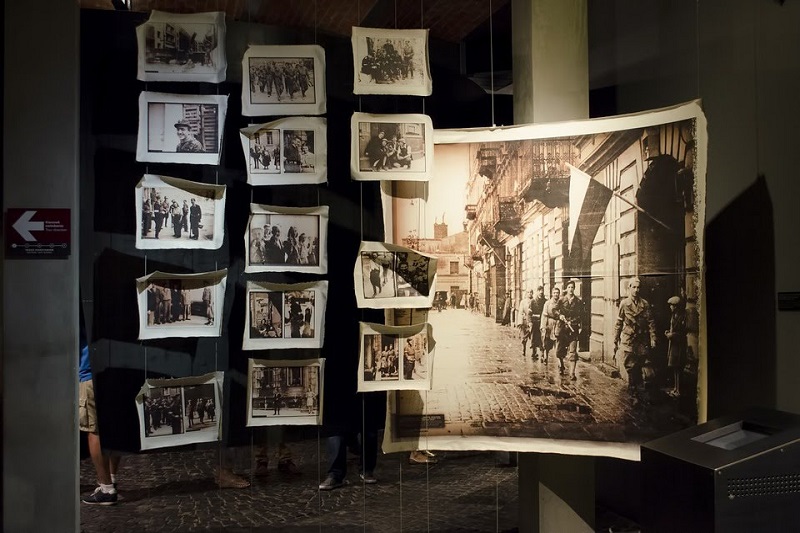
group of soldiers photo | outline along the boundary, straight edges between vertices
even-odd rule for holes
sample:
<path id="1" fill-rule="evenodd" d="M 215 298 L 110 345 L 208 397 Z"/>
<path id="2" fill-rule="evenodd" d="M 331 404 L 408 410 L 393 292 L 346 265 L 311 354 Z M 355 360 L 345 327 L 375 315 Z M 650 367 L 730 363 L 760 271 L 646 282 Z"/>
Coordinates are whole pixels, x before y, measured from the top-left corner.
<path id="1" fill-rule="evenodd" d="M 141 237 L 159 239 L 164 228 L 171 227 L 171 237 L 176 239 L 187 238 L 191 240 L 199 240 L 203 212 L 201 206 L 195 198 L 184 199 L 181 204 L 177 199 L 170 199 L 166 195 L 162 196 L 155 188 L 145 192 L 142 207 L 142 218 Z"/>
<path id="2" fill-rule="evenodd" d="M 313 59 L 308 58 L 275 59 L 269 58 L 250 58 L 250 83 L 251 101 L 258 102 L 272 98 L 273 93 L 279 102 L 288 97 L 288 101 L 294 101 L 296 96 L 300 100 L 306 100 L 310 89 L 310 98 L 314 102 L 314 72 Z"/>
<path id="3" fill-rule="evenodd" d="M 200 315 L 200 322 L 205 321 L 203 325 L 213 325 L 214 319 L 212 300 L 212 291 L 210 287 L 202 288 L 201 302 L 195 302 L 192 295 L 195 291 L 199 293 L 201 289 L 184 289 L 180 280 L 170 280 L 150 284 L 147 289 L 147 326 L 174 324 L 178 325 L 185 321 L 191 321 L 198 316 L 199 309 L 192 310 L 192 305 L 196 303 L 203 309 Z"/>
<path id="4" fill-rule="evenodd" d="M 386 39 L 380 40 L 366 37 L 368 53 L 362 58 L 360 72 L 368 76 L 376 83 L 392 83 L 403 80 L 414 78 L 415 74 L 415 51 L 410 39 Z"/>

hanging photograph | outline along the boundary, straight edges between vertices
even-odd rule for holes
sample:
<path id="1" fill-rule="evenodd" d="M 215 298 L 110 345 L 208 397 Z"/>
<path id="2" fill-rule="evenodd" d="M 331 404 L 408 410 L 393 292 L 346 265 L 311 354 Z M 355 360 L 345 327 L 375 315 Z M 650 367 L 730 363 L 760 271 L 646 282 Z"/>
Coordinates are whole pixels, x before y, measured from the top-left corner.
<path id="1" fill-rule="evenodd" d="M 242 114 L 246 116 L 305 115 L 320 115 L 326 113 L 325 66 L 325 53 L 323 47 L 316 45 L 292 45 L 286 46 L 264 45 L 250 45 L 244 55 L 242 65 L 243 80 L 242 85 Z"/>
<path id="2" fill-rule="evenodd" d="M 327 182 L 327 140 L 326 119 L 318 117 L 290 117 L 268 123 L 250 126 L 240 130 L 240 138 L 247 163 L 248 184 L 256 185 L 318 184 Z"/>
<path id="3" fill-rule="evenodd" d="M 207 442 L 214 442 L 220 440 L 221 430 L 223 372 L 214 372 L 202 376 L 172 379 L 147 379 L 136 397 L 136 403 L 139 419 L 141 450 L 145 450 Z"/>
<path id="4" fill-rule="evenodd" d="M 356 300 L 359 308 L 385 309 L 389 308 L 428 307 L 432 305 L 435 290 L 437 267 L 437 259 L 433 256 L 400 246 L 385 243 L 365 241 L 360 246 L 354 270 Z"/>
<path id="5" fill-rule="evenodd" d="M 148 162 L 202 164 L 219 165 L 222 144 L 223 129 L 227 107 L 227 95 L 184 95 L 150 92 L 141 92 L 139 100 L 139 124 L 137 148 L 137 162 Z"/>
<path id="6" fill-rule="evenodd" d="M 387 181 L 391 180 L 414 181 L 428 181 L 433 173 L 433 126 L 429 116 L 420 114 L 407 114 L 375 115 L 363 113 L 354 113 L 351 120 L 351 175 L 354 180 L 369 181 Z"/>
<path id="7" fill-rule="evenodd" d="M 159 11 L 152 11 L 148 21 L 136 28 L 138 55 L 137 79 L 147 82 L 152 81 L 200 82 L 219 83 L 226 80 L 227 62 L 225 48 L 226 37 L 225 12 L 213 12 L 189 14 L 178 14 Z"/>
<path id="8" fill-rule="evenodd" d="M 358 392 L 366 392 L 384 390 L 429 390 L 431 386 L 431 371 L 433 367 L 434 343 L 431 326 L 425 323 L 408 326 L 389 326 L 360 322 L 360 351 L 358 373 Z"/>
<path id="9" fill-rule="evenodd" d="M 224 235 L 225 186 L 200 183 L 164 176 L 145 174 L 136 187 L 136 225 L 137 229 L 136 249 L 217 249 L 222 246 Z"/>
<path id="10" fill-rule="evenodd" d="M 321 348 L 324 340 L 324 329 L 328 282 L 324 280 L 315 282 L 296 284 L 281 284 L 247 281 L 247 305 L 243 343 L 243 350 L 258 350 L 304 348 Z"/>
<path id="11" fill-rule="evenodd" d="M 409 95 L 428 96 L 433 92 L 428 57 L 428 29 L 410 30 L 352 27 L 352 43 L 354 66 L 354 94 Z"/>
<path id="12" fill-rule="evenodd" d="M 178 337 L 219 337 L 221 333 L 222 312 L 225 292 L 227 269 L 218 271 L 194 274 L 175 274 L 156 271 L 146 276 L 137 279 L 137 289 L 140 325 L 139 340 Z"/>
<path id="13" fill-rule="evenodd" d="M 323 394 L 324 359 L 288 360 L 274 360 L 248 359 L 248 387 L 247 426 L 321 425 L 323 410 L 322 402 Z"/>
<path id="14" fill-rule="evenodd" d="M 705 119 L 697 103 L 617 118 L 502 128 L 435 131 L 438 175 L 423 192 L 413 184 L 394 182 L 383 185 L 386 239 L 437 257 L 440 263 L 434 306 L 426 317 L 436 333 L 437 378 L 429 392 L 399 391 L 391 396 L 384 451 L 410 450 L 422 440 L 433 449 L 479 449 L 591 455 L 638 459 L 641 443 L 698 423 L 704 384 L 697 378 L 706 347 L 699 328 L 703 311 L 700 307 L 707 143 Z"/>
<path id="15" fill-rule="evenodd" d="M 245 241 L 246 257 L 245 272 L 303 272 L 317 274 L 327 274 L 327 242 L 328 206 L 300 208 L 251 204 L 249 221 Z"/>

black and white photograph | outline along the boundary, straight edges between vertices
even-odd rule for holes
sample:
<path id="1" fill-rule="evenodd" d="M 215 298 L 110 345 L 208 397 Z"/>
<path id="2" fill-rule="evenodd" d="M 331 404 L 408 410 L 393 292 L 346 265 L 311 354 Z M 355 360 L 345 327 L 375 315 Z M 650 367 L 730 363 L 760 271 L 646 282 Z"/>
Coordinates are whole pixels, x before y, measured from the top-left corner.
<path id="1" fill-rule="evenodd" d="M 248 359 L 248 393 L 247 426 L 312 425 L 320 425 L 322 421 L 322 403 L 323 393 L 324 359 L 288 360 L 274 360 Z"/>
<path id="2" fill-rule="evenodd" d="M 189 14 L 178 14 L 159 11 L 152 11 L 148 21 L 136 28 L 138 51 L 138 66 L 137 79 L 144 81 L 164 81 L 220 83 L 226 80 L 227 63 L 225 48 L 226 37 L 225 12 L 213 12 Z"/>
<path id="3" fill-rule="evenodd" d="M 317 45 L 294 45 L 284 46 L 262 45 L 250 45 L 244 55 L 242 65 L 243 78 L 242 87 L 242 114 L 246 116 L 303 115 L 320 115 L 326 113 L 325 68 L 325 56 L 324 49 Z"/>
<path id="4" fill-rule="evenodd" d="M 379 115 L 361 113 L 354 113 L 351 122 L 351 175 L 354 180 L 367 181 L 387 181 L 391 180 L 414 181 L 427 181 L 431 179 L 433 168 L 433 127 L 429 116 L 418 114 Z"/>
<path id="5" fill-rule="evenodd" d="M 224 374 L 220 371 L 201 376 L 170 379 L 147 379 L 136 398 L 137 409 L 139 416 L 141 450 L 155 449 L 197 443 L 218 441 L 220 437 L 221 419 L 221 393 Z"/>
<path id="6" fill-rule="evenodd" d="M 142 92 L 139 99 L 139 127 L 137 147 L 137 162 L 156 162 L 218 165 L 220 159 L 224 122 L 227 109 L 227 95 L 184 95 L 149 92 Z"/>
<path id="7" fill-rule="evenodd" d="M 437 270 L 437 260 L 433 256 L 392 244 L 365 241 L 361 244 L 354 271 L 355 289 L 358 308 L 367 308 L 384 309 L 398 307 L 431 307 L 435 292 L 434 287 Z"/>
<path id="8" fill-rule="evenodd" d="M 324 340 L 324 321 L 327 296 L 327 281 L 322 281 L 297 284 L 279 284 L 249 281 L 247 285 L 247 307 L 243 346 L 243 350 L 287 349 L 294 348 L 321 348 Z"/>
<path id="9" fill-rule="evenodd" d="M 137 287 L 140 325 L 139 340 L 178 337 L 220 337 L 224 295 L 226 282 L 227 270 L 218 271 L 195 274 L 171 274 L 158 271 L 137 279 Z"/>
<path id="10" fill-rule="evenodd" d="M 407 326 L 389 326 L 360 322 L 360 348 L 358 386 L 359 393 L 381 390 L 429 390 L 431 386 L 431 371 L 433 363 L 434 345 L 431 326 L 423 323 Z"/>
<path id="11" fill-rule="evenodd" d="M 319 274 L 327 274 L 327 242 L 328 206 L 301 208 L 251 204 L 249 224 L 245 238 L 246 254 L 245 272 L 303 272 Z"/>
<path id="12" fill-rule="evenodd" d="M 608 456 L 637 460 L 640 444 L 698 423 L 698 400 L 704 392 L 697 373 L 705 356 L 701 308 L 707 136 L 705 119 L 697 101 L 676 107 L 617 118 L 502 128 L 436 131 L 437 178 L 424 188 L 412 183 L 393 182 L 382 185 L 386 240 L 437 257 L 440 266 L 432 305 L 426 319 L 436 333 L 436 381 L 425 395 L 401 390 L 390 398 L 392 412 L 387 423 L 385 451 L 408 450 L 423 437 L 435 449 L 462 449 L 466 446 L 500 450 Z M 390 321 L 397 313 L 387 312 L 387 324 L 408 324 L 413 315 Z"/>
<path id="13" fill-rule="evenodd" d="M 137 230 L 136 249 L 217 249 L 222 245 L 224 237 L 224 214 L 226 194 L 226 186 L 193 182 L 176 178 L 145 174 L 136 187 L 136 224 Z"/>
<path id="14" fill-rule="evenodd" d="M 327 182 L 327 142 L 326 119 L 319 117 L 290 117 L 267 123 L 240 129 L 240 138 L 247 163 L 248 183 L 258 185 L 315 184 Z"/>
<path id="15" fill-rule="evenodd" d="M 428 57 L 428 29 L 410 30 L 400 30 L 376 28 L 352 27 L 352 42 L 354 66 L 354 94 L 383 94 L 428 96 L 433 92 Z"/>

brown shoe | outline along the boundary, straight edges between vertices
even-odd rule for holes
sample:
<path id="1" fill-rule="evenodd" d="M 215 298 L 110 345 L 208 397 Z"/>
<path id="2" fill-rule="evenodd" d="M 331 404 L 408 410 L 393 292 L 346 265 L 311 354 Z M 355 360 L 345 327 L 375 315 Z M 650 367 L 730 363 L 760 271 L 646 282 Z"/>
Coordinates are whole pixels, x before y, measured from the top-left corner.
<path id="1" fill-rule="evenodd" d="M 239 489 L 250 487 L 250 483 L 247 479 L 232 473 L 230 470 L 224 469 L 218 472 L 215 477 L 215 480 L 220 489 L 224 489 L 228 488 Z"/>
<path id="2" fill-rule="evenodd" d="M 412 451 L 409 456 L 409 464 L 435 464 L 439 461 L 434 457 L 430 456 L 426 454 L 422 451 Z"/>

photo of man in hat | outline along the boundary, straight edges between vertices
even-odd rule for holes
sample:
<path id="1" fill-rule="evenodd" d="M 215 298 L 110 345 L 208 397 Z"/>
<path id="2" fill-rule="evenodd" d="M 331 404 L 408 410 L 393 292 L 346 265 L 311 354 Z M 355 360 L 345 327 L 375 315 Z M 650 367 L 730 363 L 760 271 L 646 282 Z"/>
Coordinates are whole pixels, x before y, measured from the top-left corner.
<path id="1" fill-rule="evenodd" d="M 196 153 L 205 151 L 202 144 L 193 135 L 190 130 L 191 128 L 189 124 L 183 121 L 181 121 L 174 124 L 179 142 L 178 142 L 176 150 L 178 152 L 189 152 Z"/>

